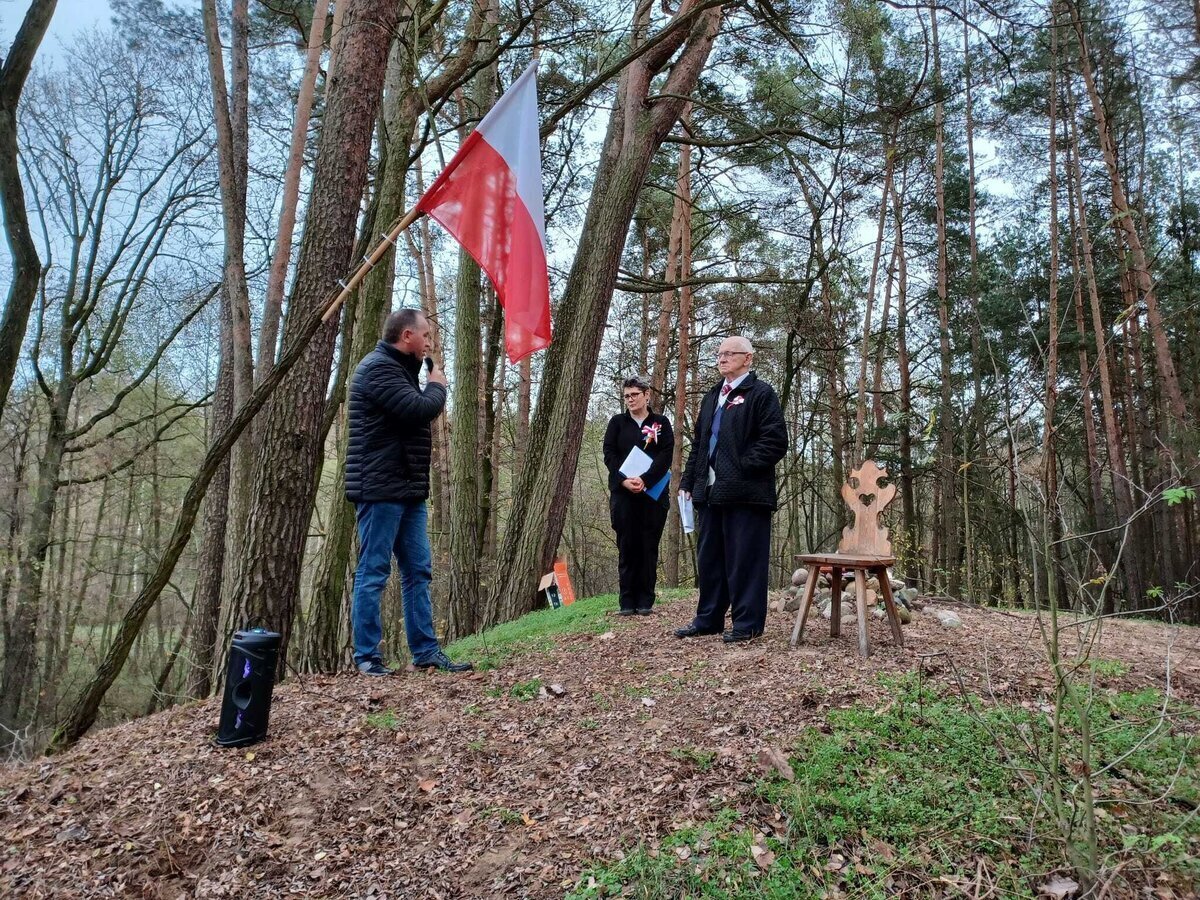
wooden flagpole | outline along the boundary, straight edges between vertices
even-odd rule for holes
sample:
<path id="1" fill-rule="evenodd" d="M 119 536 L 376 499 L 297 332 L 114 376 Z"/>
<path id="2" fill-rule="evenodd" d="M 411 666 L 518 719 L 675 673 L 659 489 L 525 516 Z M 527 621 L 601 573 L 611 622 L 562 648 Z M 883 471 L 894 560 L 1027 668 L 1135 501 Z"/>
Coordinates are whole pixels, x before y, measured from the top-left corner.
<path id="1" fill-rule="evenodd" d="M 339 290 L 326 301 L 326 308 L 322 316 L 322 322 L 328 322 L 336 313 L 343 302 L 361 283 L 366 276 L 380 261 L 386 253 L 389 246 L 394 246 L 399 235 L 416 221 L 423 213 L 414 207 L 398 220 L 386 234 L 382 235 L 379 243 L 370 254 L 364 257 L 347 281 L 338 281 Z"/>

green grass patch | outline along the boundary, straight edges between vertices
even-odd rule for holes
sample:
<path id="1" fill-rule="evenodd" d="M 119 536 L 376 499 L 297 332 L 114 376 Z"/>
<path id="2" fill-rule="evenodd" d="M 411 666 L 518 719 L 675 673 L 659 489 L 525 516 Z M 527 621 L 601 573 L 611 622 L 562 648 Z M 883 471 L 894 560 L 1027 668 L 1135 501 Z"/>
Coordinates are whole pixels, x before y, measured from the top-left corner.
<path id="1" fill-rule="evenodd" d="M 1096 658 L 1088 659 L 1088 666 L 1094 674 L 1101 677 L 1108 678 L 1114 678 L 1121 677 L 1127 674 L 1130 670 L 1129 666 L 1121 661 L 1101 658 Z"/>
<path id="2" fill-rule="evenodd" d="M 392 709 L 388 709 L 382 711 L 366 714 L 366 722 L 369 726 L 383 730 L 395 731 L 399 729 L 401 722 L 396 712 Z"/>
<path id="3" fill-rule="evenodd" d="M 1046 790 L 1051 728 L 1048 716 L 1036 708 L 981 706 L 978 699 L 932 695 L 908 677 L 890 681 L 895 702 L 878 710 L 859 707 L 831 712 L 828 731 L 811 728 L 789 749 L 795 782 L 776 777 L 755 783 L 748 809 L 719 809 L 707 823 L 668 834 L 657 848 L 639 844 L 621 861 L 585 870 L 570 897 L 628 896 L 639 897 L 787 898 L 924 896 L 930 885 L 959 883 L 969 892 L 982 857 L 1001 897 L 1034 897 L 1050 873 L 1066 868 L 1065 846 L 1037 792 Z M 1195 811 L 1198 800 L 1197 710 L 1172 708 L 1173 722 L 1161 721 L 1162 695 L 1147 691 L 1135 694 L 1095 694 L 1090 710 L 1095 770 L 1118 759 L 1117 768 L 1095 776 L 1100 856 L 1108 871 L 1126 861 L 1121 878 L 1141 872 L 1164 873 L 1184 884 L 1200 877 L 1200 820 Z M 1078 723 L 1065 718 L 1063 771 L 1072 789 L 1078 765 Z M 671 754 L 702 766 L 704 752 L 682 748 Z"/>
<path id="4" fill-rule="evenodd" d="M 538 695 L 542 685 L 540 679 L 535 678 L 527 681 L 517 683 L 511 686 L 508 693 L 510 697 L 523 702 L 527 702 L 535 699 Z"/>
<path id="5" fill-rule="evenodd" d="M 559 609 L 542 609 L 487 630 L 481 634 L 467 636 L 446 647 L 447 654 L 456 661 L 470 660 L 480 669 L 494 668 L 511 657 L 553 650 L 554 636 L 578 633 L 599 634 L 628 623 L 609 614 L 616 612 L 618 601 L 614 593 L 579 600 L 573 604 Z M 692 589 L 673 589 L 659 592 L 660 601 L 668 602 L 695 595 Z"/>
<path id="6" fill-rule="evenodd" d="M 494 818 L 504 824 L 517 824 L 522 821 L 522 817 L 520 813 L 509 808 L 500 806 L 486 808 L 483 812 L 483 815 Z"/>
<path id="7" fill-rule="evenodd" d="M 712 768 L 717 755 L 715 751 L 689 747 L 690 748 L 676 748 L 670 751 L 670 755 L 677 760 L 689 762 L 695 766 L 700 772 L 708 772 Z"/>

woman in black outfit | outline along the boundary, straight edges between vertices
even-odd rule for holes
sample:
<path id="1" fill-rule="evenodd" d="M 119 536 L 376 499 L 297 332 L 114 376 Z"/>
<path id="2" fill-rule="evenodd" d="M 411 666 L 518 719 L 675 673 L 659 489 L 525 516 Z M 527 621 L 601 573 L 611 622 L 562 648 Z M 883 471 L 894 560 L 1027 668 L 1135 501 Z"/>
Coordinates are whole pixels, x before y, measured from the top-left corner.
<path id="1" fill-rule="evenodd" d="M 655 500 L 649 494 L 670 471 L 674 442 L 670 421 L 665 416 L 651 412 L 649 408 L 650 384 L 642 378 L 628 378 L 623 383 L 623 395 L 626 411 L 610 418 L 603 443 L 604 461 L 609 473 L 611 525 L 616 533 L 619 556 L 620 615 L 650 615 L 654 603 L 659 542 L 667 519 L 670 489 L 665 485 Z M 640 477 L 628 477 L 620 471 L 631 449 L 636 446 L 653 459 L 650 468 Z"/>

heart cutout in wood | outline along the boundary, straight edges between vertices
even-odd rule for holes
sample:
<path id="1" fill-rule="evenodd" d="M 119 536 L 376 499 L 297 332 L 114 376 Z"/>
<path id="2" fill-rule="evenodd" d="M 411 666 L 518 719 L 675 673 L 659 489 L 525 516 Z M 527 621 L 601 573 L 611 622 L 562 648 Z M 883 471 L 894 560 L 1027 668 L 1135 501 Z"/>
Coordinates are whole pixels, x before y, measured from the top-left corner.
<path id="1" fill-rule="evenodd" d="M 859 493 L 857 496 L 859 501 L 864 507 L 868 507 L 876 500 L 876 493 L 866 494 Z"/>

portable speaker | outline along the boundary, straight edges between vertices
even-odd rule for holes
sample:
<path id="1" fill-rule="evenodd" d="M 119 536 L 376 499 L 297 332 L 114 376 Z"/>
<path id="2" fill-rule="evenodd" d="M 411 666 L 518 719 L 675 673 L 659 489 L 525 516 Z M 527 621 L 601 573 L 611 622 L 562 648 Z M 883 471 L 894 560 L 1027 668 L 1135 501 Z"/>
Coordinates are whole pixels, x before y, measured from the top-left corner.
<path id="1" fill-rule="evenodd" d="M 280 634 L 259 628 L 234 633 L 231 644 L 220 719 L 216 741 L 220 746 L 235 747 L 251 744 L 266 738 L 275 671 L 281 639 Z"/>

